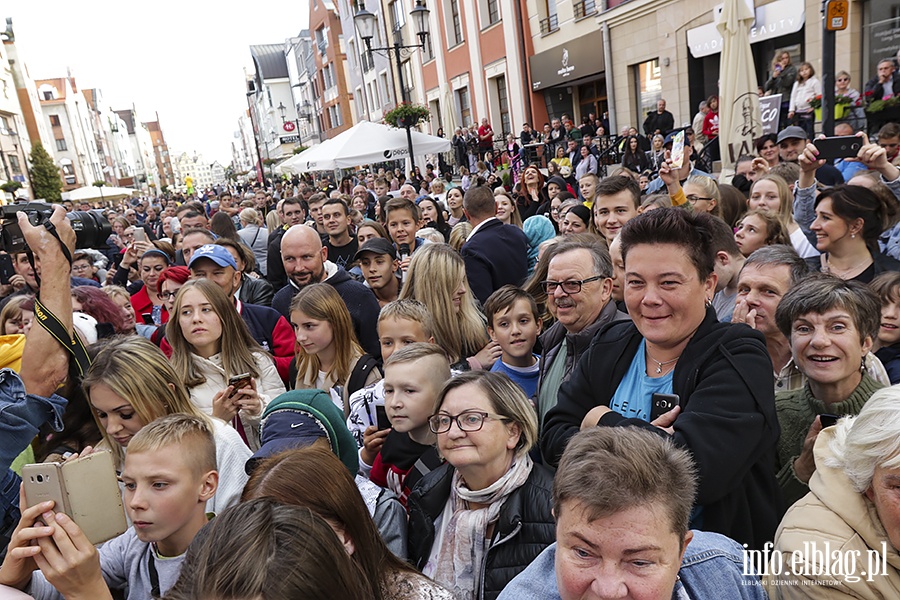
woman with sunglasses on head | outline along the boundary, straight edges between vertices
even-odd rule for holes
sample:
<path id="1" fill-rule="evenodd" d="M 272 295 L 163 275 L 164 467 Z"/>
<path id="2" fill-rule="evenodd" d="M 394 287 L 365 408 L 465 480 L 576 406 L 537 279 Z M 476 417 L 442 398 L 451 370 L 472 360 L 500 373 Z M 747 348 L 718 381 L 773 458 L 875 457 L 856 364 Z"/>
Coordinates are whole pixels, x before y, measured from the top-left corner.
<path id="1" fill-rule="evenodd" d="M 545 548 L 555 541 L 555 527 L 551 507 L 552 474 L 545 467 L 533 463 L 528 453 L 537 438 L 537 420 L 534 409 L 519 387 L 503 374 L 479 371 L 462 374 L 448 381 L 438 395 L 435 414 L 429 419 L 429 427 L 437 436 L 439 449 L 447 462 L 417 483 L 409 499 L 409 558 L 417 568 L 462 599 L 493 598 Z"/>

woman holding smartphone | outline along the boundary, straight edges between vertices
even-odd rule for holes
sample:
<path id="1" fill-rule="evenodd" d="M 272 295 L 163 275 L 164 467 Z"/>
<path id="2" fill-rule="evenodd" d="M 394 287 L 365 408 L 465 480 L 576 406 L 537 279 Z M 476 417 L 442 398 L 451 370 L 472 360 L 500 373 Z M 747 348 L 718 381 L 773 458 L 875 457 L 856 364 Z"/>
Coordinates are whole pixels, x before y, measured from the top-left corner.
<path id="1" fill-rule="evenodd" d="M 180 289 L 176 297 L 173 317 L 167 324 L 166 337 L 173 350 L 172 365 L 189 391 L 192 403 L 203 412 L 231 423 L 252 450 L 259 449 L 259 417 L 270 399 L 286 391 L 272 359 L 255 341 L 231 301 L 215 283 L 206 279 L 190 280 Z"/>
<path id="2" fill-rule="evenodd" d="M 98 448 L 112 451 L 117 470 L 122 469 L 128 445 L 132 437 L 146 425 L 163 416 L 176 413 L 201 416 L 201 412 L 192 402 L 187 389 L 163 353 L 147 339 L 137 336 L 118 337 L 106 343 L 94 359 L 82 384 L 92 413 L 103 439 Z M 220 420 L 211 418 L 216 446 L 216 458 L 219 475 L 219 484 L 216 494 L 207 502 L 207 511 L 218 512 L 238 502 L 247 477 L 244 466 L 251 453 L 236 431 Z"/>

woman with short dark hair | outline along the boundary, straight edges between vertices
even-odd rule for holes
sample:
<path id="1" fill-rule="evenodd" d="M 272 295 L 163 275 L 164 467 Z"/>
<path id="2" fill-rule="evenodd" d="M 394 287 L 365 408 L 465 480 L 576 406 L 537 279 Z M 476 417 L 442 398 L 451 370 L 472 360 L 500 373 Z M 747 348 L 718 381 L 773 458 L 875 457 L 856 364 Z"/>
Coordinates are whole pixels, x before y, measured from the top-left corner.
<path id="1" fill-rule="evenodd" d="M 712 240 L 712 216 L 676 208 L 662 208 L 641 214 L 627 222 L 619 234 L 624 268 L 624 299 L 632 319 L 603 328 L 560 389 L 557 405 L 548 412 L 540 438 L 545 462 L 556 465 L 568 440 L 581 429 L 599 426 L 639 426 L 673 438 L 676 444 L 691 450 L 701 474 L 693 525 L 729 536 L 756 549 L 772 538 L 780 512 L 774 466 L 778 427 L 775 413 L 772 364 L 762 335 L 742 325 L 719 323 L 711 303 L 717 281 Z"/>
<path id="2" fill-rule="evenodd" d="M 797 284 L 782 298 L 775 315 L 777 325 L 790 342 L 793 361 L 807 381 L 801 389 L 776 393 L 776 409 L 781 430 L 778 446 L 778 478 L 788 506 L 809 492 L 808 484 L 815 467 L 812 451 L 816 437 L 824 426 L 821 415 L 857 415 L 871 395 L 884 386 L 867 374 L 865 361 L 879 328 L 881 317 L 879 300 L 866 286 L 853 281 L 845 281 L 831 275 L 813 274 Z"/>

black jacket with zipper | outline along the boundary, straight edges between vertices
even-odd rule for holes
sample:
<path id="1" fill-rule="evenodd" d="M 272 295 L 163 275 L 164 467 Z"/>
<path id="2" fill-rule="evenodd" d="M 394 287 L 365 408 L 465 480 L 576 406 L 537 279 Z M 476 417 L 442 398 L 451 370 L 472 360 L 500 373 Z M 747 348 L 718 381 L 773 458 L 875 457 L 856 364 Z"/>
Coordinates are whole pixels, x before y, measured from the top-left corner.
<path id="1" fill-rule="evenodd" d="M 555 541 L 555 523 L 552 513 L 552 492 L 553 474 L 545 467 L 534 463 L 532 471 L 524 484 L 510 494 L 501 508 L 499 518 L 495 525 L 483 567 L 481 585 L 476 594 L 477 599 L 494 600 L 511 580 L 528 566 L 544 549 Z M 415 487 L 408 500 L 409 519 L 408 534 L 409 559 L 420 571 L 428 561 L 436 537 L 435 522 L 442 513 L 449 497 L 454 468 L 446 464 L 426 475 Z"/>
<path id="2" fill-rule="evenodd" d="M 698 490 L 695 505 L 702 508 L 702 523 L 695 523 L 696 528 L 723 534 L 756 550 L 772 539 L 783 511 L 780 489 L 775 476 L 776 450 L 780 429 L 775 411 L 773 367 L 762 334 L 742 324 L 718 323 L 713 308 L 708 308 L 704 319 L 681 354 L 673 373 L 672 388 L 680 399 L 681 412 L 674 423 L 672 436 L 643 420 L 625 417 L 617 412 L 606 413 L 597 424 L 603 426 L 639 426 L 672 439 L 677 446 L 687 449 L 692 455 L 698 471 Z M 557 465 L 569 439 L 578 432 L 586 414 L 596 406 L 608 406 L 631 365 L 643 339 L 633 322 L 620 322 L 607 326 L 597 334 L 568 379 L 561 385 L 557 405 L 547 413 L 541 434 L 541 450 L 546 464 Z"/>

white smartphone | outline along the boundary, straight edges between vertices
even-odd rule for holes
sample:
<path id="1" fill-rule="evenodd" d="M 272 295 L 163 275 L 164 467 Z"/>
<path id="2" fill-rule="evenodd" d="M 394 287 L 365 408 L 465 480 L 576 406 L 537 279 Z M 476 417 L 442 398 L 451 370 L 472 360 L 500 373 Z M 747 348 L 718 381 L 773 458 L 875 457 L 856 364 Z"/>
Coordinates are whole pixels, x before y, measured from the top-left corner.
<path id="1" fill-rule="evenodd" d="M 671 154 L 672 166 L 676 168 L 680 168 L 683 166 L 684 152 L 684 136 L 685 138 L 684 130 L 682 130 L 673 135 L 673 142 Z"/>
<path id="2" fill-rule="evenodd" d="M 29 507 L 51 499 L 55 502 L 54 511 L 64 513 L 73 519 L 91 543 L 96 545 L 124 533 L 128 527 L 111 453 L 100 451 L 62 463 L 41 463 L 24 465 L 22 473 L 26 503 Z"/>

